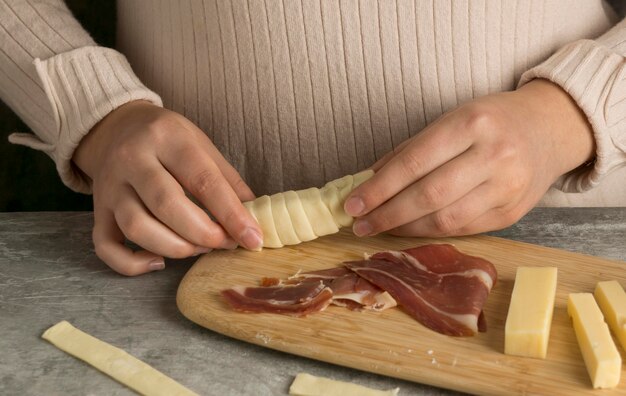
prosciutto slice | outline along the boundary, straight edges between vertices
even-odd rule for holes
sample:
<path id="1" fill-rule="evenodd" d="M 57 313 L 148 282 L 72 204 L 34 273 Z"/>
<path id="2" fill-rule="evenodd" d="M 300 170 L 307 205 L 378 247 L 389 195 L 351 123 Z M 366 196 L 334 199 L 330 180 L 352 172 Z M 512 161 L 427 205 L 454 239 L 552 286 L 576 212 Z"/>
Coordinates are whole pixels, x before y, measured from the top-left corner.
<path id="1" fill-rule="evenodd" d="M 496 269 L 488 260 L 463 254 L 450 244 L 435 244 L 399 251 L 388 251 L 377 253 L 364 260 L 343 263 L 347 268 L 389 293 L 405 311 L 425 326 L 440 333 L 455 336 L 472 336 L 479 330 L 486 331 L 486 326 L 482 310 L 491 289 L 495 284 L 497 277 Z"/>
<path id="2" fill-rule="evenodd" d="M 288 282 L 296 282 L 316 280 L 321 281 L 333 291 L 332 304 L 346 307 L 352 310 L 368 310 L 381 311 L 398 305 L 391 295 L 345 267 L 337 267 L 328 269 L 303 273 L 299 273 L 289 278 Z"/>
<path id="3" fill-rule="evenodd" d="M 290 285 L 282 285 L 263 287 L 249 287 L 237 286 L 221 291 L 222 296 L 235 311 L 253 313 L 276 313 L 297 316 L 304 316 L 308 314 L 324 310 L 332 301 L 333 292 L 320 281 L 308 281 Z"/>
<path id="4" fill-rule="evenodd" d="M 303 273 L 299 272 L 285 280 L 277 278 L 262 278 L 260 287 L 250 287 L 236 286 L 221 292 L 226 301 L 234 310 L 242 312 L 267 312 L 303 316 L 324 310 L 329 304 L 343 306 L 353 310 L 361 310 L 366 309 L 380 311 L 397 305 L 394 299 L 387 293 L 345 267 L 338 267 L 317 271 Z"/>
<path id="5" fill-rule="evenodd" d="M 303 316 L 324 310 L 330 303 L 354 310 L 372 310 L 379 311 L 399 305 L 410 315 L 425 326 L 440 333 L 453 336 L 470 336 L 479 331 L 486 331 L 483 307 L 492 288 L 496 284 L 497 273 L 493 264 L 484 259 L 467 255 L 448 244 L 435 244 L 399 251 L 386 251 L 367 256 L 364 260 L 345 262 L 344 266 L 306 273 L 299 272 L 287 279 L 263 278 L 260 287 L 236 286 L 221 292 L 227 303 L 234 309 L 241 312 L 267 312 Z"/>

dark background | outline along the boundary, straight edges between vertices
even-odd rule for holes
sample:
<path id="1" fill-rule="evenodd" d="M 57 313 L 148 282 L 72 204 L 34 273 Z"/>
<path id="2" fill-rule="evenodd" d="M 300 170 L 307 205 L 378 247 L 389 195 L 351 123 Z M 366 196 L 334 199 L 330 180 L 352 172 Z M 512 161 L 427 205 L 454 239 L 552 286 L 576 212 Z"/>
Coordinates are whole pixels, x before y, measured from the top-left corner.
<path id="1" fill-rule="evenodd" d="M 92 210 L 92 203 L 91 196 L 75 193 L 65 186 L 60 180 L 52 160 L 44 153 L 25 147 L 12 144 L 8 142 L 8 135 L 13 132 L 30 132 L 30 128 L 23 123 L 11 110 L 6 104 L 0 101 L 0 211 L 87 210 Z M 109 47 L 114 47 L 115 43 L 115 0 L 100 1 L 66 0 L 67 4 L 77 18 L 98 44 Z"/>

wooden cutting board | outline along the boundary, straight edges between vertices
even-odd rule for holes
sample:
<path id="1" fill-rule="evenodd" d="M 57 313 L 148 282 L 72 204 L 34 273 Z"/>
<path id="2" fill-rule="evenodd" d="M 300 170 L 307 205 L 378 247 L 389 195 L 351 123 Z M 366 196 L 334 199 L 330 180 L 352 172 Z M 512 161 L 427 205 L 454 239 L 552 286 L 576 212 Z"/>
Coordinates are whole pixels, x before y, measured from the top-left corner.
<path id="1" fill-rule="evenodd" d="M 384 375 L 471 393 L 488 394 L 548 394 L 552 395 L 593 394 L 611 395 L 626 393 L 626 374 L 622 373 L 621 384 L 615 390 L 593 391 L 566 309 L 568 292 L 593 292 L 597 281 L 615 279 L 626 286 L 626 263 L 614 261 L 486 236 L 443 239 L 402 238 L 383 236 L 361 239 L 346 231 L 337 234 L 292 247 L 254 252 L 242 250 L 213 252 L 200 258 L 182 280 L 177 296 L 178 307 L 186 317 L 200 325 L 228 336 L 277 350 Z M 231 311 L 221 299 L 220 290 L 235 285 L 256 286 L 263 276 L 285 278 L 300 270 L 307 271 L 338 266 L 343 261 L 358 259 L 364 254 L 389 249 L 399 250 L 428 243 L 453 243 L 460 251 L 488 259 L 497 267 L 499 278 L 485 306 L 488 331 L 469 338 L 456 338 L 442 335 L 425 328 L 398 308 L 380 312 L 353 312 L 341 307 L 331 306 L 324 312 L 301 318 L 272 314 L 244 314 Z M 503 355 L 504 327 L 517 266 L 555 266 L 559 268 L 557 294 L 547 359 L 543 360 Z"/>

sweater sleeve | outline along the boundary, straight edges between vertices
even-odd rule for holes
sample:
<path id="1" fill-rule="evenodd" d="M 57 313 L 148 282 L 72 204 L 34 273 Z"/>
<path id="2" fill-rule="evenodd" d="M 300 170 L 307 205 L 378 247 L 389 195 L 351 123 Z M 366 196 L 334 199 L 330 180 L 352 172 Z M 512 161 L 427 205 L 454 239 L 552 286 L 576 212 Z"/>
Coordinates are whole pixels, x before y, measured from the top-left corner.
<path id="1" fill-rule="evenodd" d="M 90 192 L 90 183 L 72 164 L 71 159 L 78 144 L 94 125 L 116 108 L 130 101 L 144 99 L 162 107 L 161 98 L 143 85 L 135 75 L 125 57 L 115 50 L 98 46 L 73 16 L 62 0 L 0 0 L 0 97 L 35 133 L 14 133 L 8 138 L 11 142 L 28 146 L 45 152 L 55 161 L 56 167 L 63 182 L 75 191 Z"/>
<path id="2" fill-rule="evenodd" d="M 548 79 L 561 87 L 571 96 L 586 115 L 593 130 L 596 144 L 596 157 L 593 163 L 581 167 L 561 177 L 554 186 L 565 192 L 582 192 L 597 186 L 605 176 L 617 169 L 626 165 L 626 18 L 596 40 L 581 40 L 570 43 L 558 51 L 545 62 L 527 71 L 522 75 L 519 86 L 524 84 L 535 78 Z"/>

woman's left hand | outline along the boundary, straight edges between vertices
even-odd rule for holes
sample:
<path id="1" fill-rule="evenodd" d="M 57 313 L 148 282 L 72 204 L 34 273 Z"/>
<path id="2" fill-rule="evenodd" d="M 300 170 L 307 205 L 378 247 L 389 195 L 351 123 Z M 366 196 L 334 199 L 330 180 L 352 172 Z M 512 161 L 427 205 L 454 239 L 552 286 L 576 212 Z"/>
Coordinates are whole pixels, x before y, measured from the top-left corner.
<path id="1" fill-rule="evenodd" d="M 591 160 L 595 150 L 592 130 L 585 116 L 568 94 L 559 87 L 546 80 L 533 80 L 516 91 L 489 95 L 469 102 L 444 115 L 417 135 L 407 140 L 372 166 L 376 174 L 352 192 L 345 203 L 345 212 L 357 218 L 352 229 L 358 236 L 373 235 L 387 231 L 395 235 L 414 236 L 445 236 L 473 234 L 503 228 L 515 223 L 535 205 L 559 176 Z"/>

